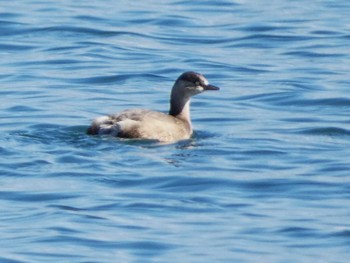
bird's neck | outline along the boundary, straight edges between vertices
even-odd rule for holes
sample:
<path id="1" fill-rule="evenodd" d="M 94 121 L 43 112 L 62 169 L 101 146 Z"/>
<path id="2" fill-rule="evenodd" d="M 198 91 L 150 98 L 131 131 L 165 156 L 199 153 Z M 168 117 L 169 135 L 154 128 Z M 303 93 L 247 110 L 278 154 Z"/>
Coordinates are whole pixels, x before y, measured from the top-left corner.
<path id="1" fill-rule="evenodd" d="M 169 115 L 171 115 L 179 119 L 180 119 L 188 124 L 190 129 L 192 129 L 191 125 L 190 112 L 190 97 L 180 97 L 173 94 L 172 93 L 170 104 L 170 108 Z"/>

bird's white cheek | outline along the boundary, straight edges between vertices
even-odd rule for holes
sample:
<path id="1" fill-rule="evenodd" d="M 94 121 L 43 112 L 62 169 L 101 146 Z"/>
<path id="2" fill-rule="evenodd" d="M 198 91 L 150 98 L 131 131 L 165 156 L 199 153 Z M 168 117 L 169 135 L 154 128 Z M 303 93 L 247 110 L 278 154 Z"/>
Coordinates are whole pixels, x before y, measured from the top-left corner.
<path id="1" fill-rule="evenodd" d="M 204 88 L 201 86 L 197 86 L 196 89 L 197 92 L 203 92 Z"/>

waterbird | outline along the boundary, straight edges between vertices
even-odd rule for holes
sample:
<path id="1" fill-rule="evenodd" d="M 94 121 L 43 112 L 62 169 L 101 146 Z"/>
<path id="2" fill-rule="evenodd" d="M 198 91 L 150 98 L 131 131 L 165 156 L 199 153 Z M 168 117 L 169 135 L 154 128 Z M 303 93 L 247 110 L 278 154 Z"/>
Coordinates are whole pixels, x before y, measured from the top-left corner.
<path id="1" fill-rule="evenodd" d="M 91 135 L 109 135 L 123 138 L 155 140 L 161 142 L 169 143 L 190 138 L 193 132 L 190 114 L 190 100 L 192 96 L 196 95 L 209 90 L 220 90 L 217 86 L 211 85 L 203 75 L 192 71 L 188 71 L 181 74 L 175 82 L 172 89 L 170 99 L 170 109 L 168 114 L 156 111 L 145 109 L 128 109 L 119 113 L 98 117 L 94 120 L 86 132 Z"/>

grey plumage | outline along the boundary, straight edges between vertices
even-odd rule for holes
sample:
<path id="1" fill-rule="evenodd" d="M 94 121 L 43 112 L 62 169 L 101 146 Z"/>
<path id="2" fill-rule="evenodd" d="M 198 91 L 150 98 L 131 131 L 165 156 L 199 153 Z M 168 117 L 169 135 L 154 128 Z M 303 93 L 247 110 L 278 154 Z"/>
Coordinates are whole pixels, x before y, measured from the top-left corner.
<path id="1" fill-rule="evenodd" d="M 195 95 L 207 90 L 218 90 L 219 88 L 209 84 L 202 74 L 192 72 L 184 72 L 176 81 L 171 92 L 170 107 L 169 114 L 143 109 L 131 109 L 115 114 L 96 118 L 92 123 L 87 132 L 92 135 L 101 134 L 108 134 L 114 136 L 125 138 L 133 138 L 157 140 L 163 142 L 172 142 L 184 139 L 188 139 L 192 134 L 192 127 L 190 117 L 190 98 Z"/>

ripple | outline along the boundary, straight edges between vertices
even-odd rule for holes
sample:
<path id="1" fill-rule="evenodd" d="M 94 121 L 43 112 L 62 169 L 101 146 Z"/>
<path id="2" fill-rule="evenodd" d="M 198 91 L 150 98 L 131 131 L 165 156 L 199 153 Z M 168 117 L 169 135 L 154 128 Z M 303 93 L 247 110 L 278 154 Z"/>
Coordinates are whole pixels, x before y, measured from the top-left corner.
<path id="1" fill-rule="evenodd" d="M 329 53 L 314 52 L 308 51 L 292 51 L 288 52 L 285 52 L 284 55 L 290 55 L 302 57 L 311 58 L 320 58 L 337 57 L 343 57 L 344 55 L 345 54 Z"/>
<path id="2" fill-rule="evenodd" d="M 287 228 L 286 228 L 279 230 L 280 233 L 285 234 L 291 237 L 304 237 L 302 238 L 320 237 L 322 236 L 317 230 L 309 228 L 297 227 L 289 227 Z"/>
<path id="3" fill-rule="evenodd" d="M 57 200 L 76 198 L 77 196 L 73 194 L 70 195 L 66 194 L 64 195 L 60 193 L 59 194 L 49 193 L 26 193 L 22 192 L 6 191 L 1 191 L 0 194 L 0 199 L 3 200 L 21 201 L 24 202 L 41 202 Z"/>
<path id="4" fill-rule="evenodd" d="M 258 40 L 262 42 L 263 43 L 272 43 L 270 44 L 277 43 L 286 43 L 304 41 L 309 41 L 313 38 L 310 36 L 305 36 L 299 35 L 295 36 L 291 35 L 271 34 L 267 34 L 257 33 L 256 34 L 252 34 L 236 39 L 236 41 Z"/>
<path id="5" fill-rule="evenodd" d="M 71 79 L 70 81 L 72 82 L 86 84 L 92 85 L 95 84 L 107 84 L 120 83 L 130 79 L 134 80 L 139 78 L 140 79 L 159 80 L 160 76 L 153 74 L 136 74 L 133 73 L 129 74 L 121 74 L 109 76 L 102 76 L 85 78 L 75 79 Z"/>
<path id="6" fill-rule="evenodd" d="M 265 24 L 265 25 L 258 23 L 260 24 L 247 25 L 238 27 L 238 29 L 242 31 L 251 33 L 252 32 L 259 33 L 263 32 L 278 31 L 285 31 L 290 30 L 295 28 L 291 26 L 274 26 L 269 24 Z"/>
<path id="7" fill-rule="evenodd" d="M 70 26 L 49 26 L 51 27 L 46 27 L 29 30 L 28 33 L 67 33 L 73 37 L 75 33 L 76 34 L 83 35 L 100 36 L 109 37 L 120 35 L 123 34 L 133 35 L 137 35 L 135 33 L 119 31 L 111 31 L 96 29 L 88 27 Z"/>
<path id="8" fill-rule="evenodd" d="M 23 261 L 11 259 L 6 257 L 0 257 L 1 262 L 8 263 L 23 263 Z"/>
<path id="9" fill-rule="evenodd" d="M 0 44 L 0 51 L 6 51 L 10 52 L 17 51 L 27 51 L 32 50 L 37 48 L 37 46 L 29 45 L 11 44 Z"/>
<path id="10" fill-rule="evenodd" d="M 336 36 L 336 35 L 340 36 L 342 35 L 341 32 L 333 30 L 316 30 L 312 31 L 309 33 L 317 35 L 330 36 Z"/>
<path id="11" fill-rule="evenodd" d="M 193 192 L 198 191 L 209 190 L 215 188 L 222 189 L 234 184 L 235 183 L 230 180 L 225 180 L 217 178 L 203 178 L 179 177 L 175 177 L 174 179 L 168 180 L 159 186 L 162 190 L 168 191 L 183 192 L 188 192 L 186 191 Z"/>
<path id="12" fill-rule="evenodd" d="M 336 127 L 321 127 L 317 128 L 314 128 L 304 129 L 298 132 L 300 133 L 309 135 L 326 136 L 336 137 L 340 136 L 341 137 L 346 136 L 350 136 L 350 130 L 345 129 Z"/>
<path id="13" fill-rule="evenodd" d="M 281 108 L 281 106 L 299 106 L 302 111 L 306 108 L 321 108 L 326 109 L 326 107 L 331 107 L 336 109 L 340 109 L 342 107 L 347 108 L 350 104 L 350 100 L 346 98 L 335 97 L 331 98 L 306 98 L 299 94 L 295 92 L 277 92 L 273 93 L 267 93 L 251 95 L 239 97 L 238 100 L 243 101 L 252 101 L 262 103 L 261 106 L 270 107 L 276 107 Z"/>
<path id="14" fill-rule="evenodd" d="M 17 105 L 19 106 L 13 106 L 6 109 L 6 111 L 11 112 L 39 112 L 40 110 L 36 108 L 22 105 Z"/>

